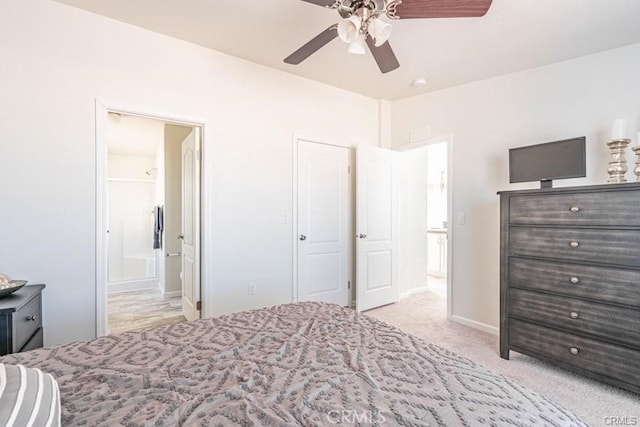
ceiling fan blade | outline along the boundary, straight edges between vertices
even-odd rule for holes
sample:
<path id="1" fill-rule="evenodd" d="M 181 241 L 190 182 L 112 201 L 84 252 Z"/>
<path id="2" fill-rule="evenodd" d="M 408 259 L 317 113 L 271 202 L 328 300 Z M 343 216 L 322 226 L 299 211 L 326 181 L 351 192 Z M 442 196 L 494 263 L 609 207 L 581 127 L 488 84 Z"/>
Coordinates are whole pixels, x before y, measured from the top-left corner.
<path id="1" fill-rule="evenodd" d="M 372 54 L 382 73 L 386 73 L 394 70 L 399 67 L 399 63 L 388 41 L 378 47 L 375 46 L 374 41 L 369 35 L 366 40 L 368 46 Z"/>
<path id="2" fill-rule="evenodd" d="M 328 7 L 334 4 L 335 2 L 335 0 L 301 0 L 303 1 L 321 6 Z"/>
<path id="3" fill-rule="evenodd" d="M 467 17 L 480 17 L 485 15 L 492 3 L 492 0 L 404 0 L 396 8 L 396 16 L 402 19 L 425 18 L 444 18 Z"/>
<path id="4" fill-rule="evenodd" d="M 319 34 L 289 56 L 283 60 L 285 63 L 297 65 L 338 36 L 337 31 L 337 25 L 334 24 Z"/>

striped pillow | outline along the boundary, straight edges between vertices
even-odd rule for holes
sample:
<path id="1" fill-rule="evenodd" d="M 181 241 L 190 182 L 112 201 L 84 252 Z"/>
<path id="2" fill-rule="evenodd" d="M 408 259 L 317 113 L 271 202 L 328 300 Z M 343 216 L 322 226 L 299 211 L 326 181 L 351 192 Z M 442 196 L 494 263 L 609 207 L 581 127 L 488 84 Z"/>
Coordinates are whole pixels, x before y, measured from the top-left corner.
<path id="1" fill-rule="evenodd" d="M 25 367 L 21 365 L 6 365 L 0 363 L 0 426 L 15 427 L 32 426 L 36 427 L 45 426 L 60 426 L 60 399 L 58 385 L 55 379 L 49 374 L 45 374 L 38 369 Z"/>

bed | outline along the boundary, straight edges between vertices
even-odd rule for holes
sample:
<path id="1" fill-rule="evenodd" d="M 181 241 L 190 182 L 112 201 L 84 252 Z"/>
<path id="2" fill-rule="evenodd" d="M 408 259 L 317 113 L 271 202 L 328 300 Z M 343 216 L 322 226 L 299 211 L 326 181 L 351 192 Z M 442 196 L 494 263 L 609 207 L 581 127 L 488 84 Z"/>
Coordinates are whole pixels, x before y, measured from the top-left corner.
<path id="1" fill-rule="evenodd" d="M 0 362 L 38 368 L 53 375 L 58 382 L 61 399 L 63 425 L 134 425 L 138 426 L 209 425 L 234 425 L 279 426 L 345 424 L 459 426 L 512 425 L 584 426 L 576 416 L 547 399 L 468 360 L 370 317 L 336 305 L 312 302 L 283 305 L 150 329 L 146 331 L 115 334 L 91 340 L 4 356 Z"/>

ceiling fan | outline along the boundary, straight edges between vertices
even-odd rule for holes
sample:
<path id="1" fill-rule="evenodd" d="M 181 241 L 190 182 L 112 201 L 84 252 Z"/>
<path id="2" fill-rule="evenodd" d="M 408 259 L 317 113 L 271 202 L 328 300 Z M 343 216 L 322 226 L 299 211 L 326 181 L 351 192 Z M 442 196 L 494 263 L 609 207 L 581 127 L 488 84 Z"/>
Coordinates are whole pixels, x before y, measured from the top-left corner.
<path id="1" fill-rule="evenodd" d="M 492 0 L 301 0 L 336 10 L 343 19 L 338 23 L 331 26 L 312 39 L 285 59 L 285 63 L 297 65 L 331 41 L 337 37 L 348 44 L 348 52 L 358 54 L 366 54 L 364 45 L 366 43 L 382 73 L 387 73 L 399 67 L 399 63 L 388 41 L 391 31 L 391 24 L 380 18 L 385 17 L 390 20 L 403 19 L 433 18 L 476 17 L 484 16 L 491 5 Z"/>

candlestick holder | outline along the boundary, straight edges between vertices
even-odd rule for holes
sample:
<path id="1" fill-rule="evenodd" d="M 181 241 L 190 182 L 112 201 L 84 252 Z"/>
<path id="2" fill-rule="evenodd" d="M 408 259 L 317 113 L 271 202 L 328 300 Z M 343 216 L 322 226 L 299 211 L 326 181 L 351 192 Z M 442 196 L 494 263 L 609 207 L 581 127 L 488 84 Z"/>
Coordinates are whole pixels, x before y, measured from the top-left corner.
<path id="1" fill-rule="evenodd" d="M 606 144 L 611 152 L 611 156 L 609 162 L 609 166 L 607 170 L 609 175 L 607 182 L 610 183 L 623 183 L 627 182 L 625 175 L 628 170 L 625 154 L 626 147 L 630 144 L 631 140 L 626 138 L 624 139 L 613 139 Z"/>
<path id="2" fill-rule="evenodd" d="M 636 182 L 640 182 L 640 145 L 631 148 L 635 152 L 636 156 L 636 161 L 634 171 L 635 176 L 636 174 Z"/>

